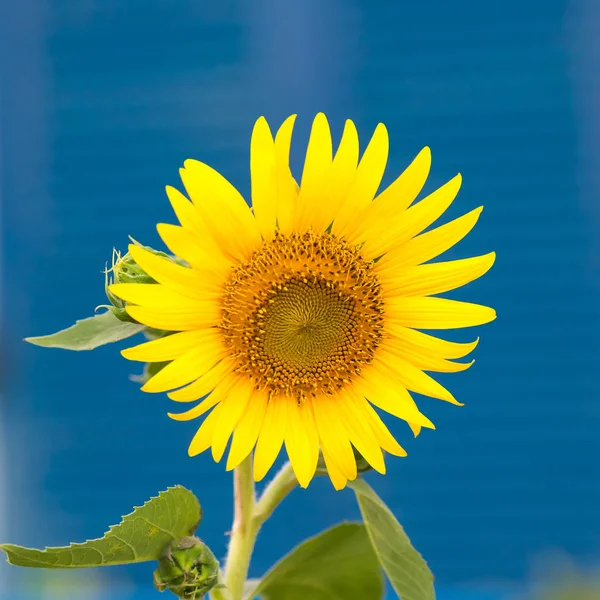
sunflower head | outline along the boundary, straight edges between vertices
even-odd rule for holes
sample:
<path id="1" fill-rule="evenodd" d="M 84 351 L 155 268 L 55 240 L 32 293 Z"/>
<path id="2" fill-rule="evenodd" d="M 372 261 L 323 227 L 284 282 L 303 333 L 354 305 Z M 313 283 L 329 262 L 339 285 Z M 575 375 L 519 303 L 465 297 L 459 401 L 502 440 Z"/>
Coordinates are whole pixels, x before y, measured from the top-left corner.
<path id="1" fill-rule="evenodd" d="M 388 156 L 388 136 L 384 125 L 379 124 L 361 157 L 355 124 L 347 120 L 337 151 L 333 152 L 329 125 L 323 113 L 314 119 L 299 186 L 289 168 L 289 152 L 295 116 L 288 118 L 273 137 L 264 117 L 255 124 L 250 146 L 251 206 L 224 177 L 200 161 L 186 160 L 180 174 L 189 199 L 171 186 L 166 191 L 180 225 L 158 224 L 158 232 L 178 263 L 136 245 L 130 246 L 130 258 L 152 281 L 116 281 L 108 290 L 123 302 L 130 317 L 149 327 L 174 333 L 123 351 L 126 359 L 170 363 L 143 385 L 144 392 L 166 392 L 176 402 L 197 402 L 189 411 L 169 415 L 176 420 L 188 420 L 206 415 L 188 450 L 192 456 L 211 448 L 214 459 L 220 461 L 231 439 L 226 468 L 232 469 L 254 450 L 254 473 L 257 480 L 265 476 L 284 445 L 300 484 L 306 487 L 315 473 L 320 453 L 337 490 L 357 476 L 356 452 L 378 472 L 385 473 L 384 454 L 407 455 L 380 418 L 377 408 L 407 422 L 415 435 L 433 423 L 418 409 L 411 392 L 459 404 L 428 372 L 458 372 L 472 365 L 455 361 L 468 355 L 477 344 L 446 341 L 421 331 L 470 327 L 494 320 L 495 312 L 487 307 L 438 297 L 483 275 L 494 263 L 495 253 L 449 262 L 429 262 L 460 241 L 474 227 L 482 208 L 433 229 L 428 229 L 447 209 L 460 189 L 460 174 L 415 204 L 430 171 L 430 149 L 424 148 L 394 183 L 378 193 Z"/>
<path id="2" fill-rule="evenodd" d="M 357 249 L 326 231 L 316 235 L 312 230 L 301 234 L 295 233 L 285 236 L 278 232 L 245 262 L 235 267 L 225 287 L 221 328 L 225 342 L 243 372 L 271 396 L 286 395 L 302 403 L 308 395 L 334 394 L 361 372 L 362 365 L 370 363 L 383 335 L 383 301 L 373 264 L 364 260 Z"/>

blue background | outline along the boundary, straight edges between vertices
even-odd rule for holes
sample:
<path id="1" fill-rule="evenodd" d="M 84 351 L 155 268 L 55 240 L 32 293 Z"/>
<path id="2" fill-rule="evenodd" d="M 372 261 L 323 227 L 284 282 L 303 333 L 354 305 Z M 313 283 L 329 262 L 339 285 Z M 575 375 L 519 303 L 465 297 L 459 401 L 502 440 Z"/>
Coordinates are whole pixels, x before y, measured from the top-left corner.
<path id="1" fill-rule="evenodd" d="M 600 134 L 600 5 L 594 0 L 431 1 L 427 2 L 336 0 L 203 2 L 199 0 L 5 0 L 0 25 L 1 74 L 0 155 L 2 262 L 2 392 L 0 410 L 0 538 L 31 546 L 56 545 L 99 535 L 124 512 L 167 486 L 180 483 L 198 493 L 206 514 L 199 533 L 222 558 L 231 514 L 230 477 L 206 455 L 189 460 L 185 450 L 198 423 L 176 424 L 165 417 L 170 401 L 163 395 L 144 395 L 127 377 L 137 366 L 121 359 L 115 346 L 80 354 L 39 349 L 20 342 L 24 336 L 60 330 L 104 302 L 102 270 L 114 247 L 125 249 L 128 235 L 157 247 L 155 222 L 174 222 L 163 185 L 178 185 L 177 169 L 186 157 L 198 158 L 220 170 L 247 196 L 249 135 L 254 120 L 263 113 L 275 127 L 290 113 L 299 113 L 293 160 L 297 175 L 314 113 L 325 110 L 338 137 L 345 118 L 354 118 L 364 141 L 380 120 L 391 132 L 391 152 L 385 184 L 393 179 L 425 144 L 432 148 L 433 168 L 426 192 L 461 171 L 465 185 L 445 221 L 482 204 L 486 207 L 477 229 L 448 256 L 461 257 L 496 250 L 499 258 L 491 273 L 458 294 L 461 299 L 490 304 L 498 310 L 499 320 L 464 339 L 482 336 L 471 371 L 441 378 L 467 406 L 458 408 L 426 398 L 419 402 L 438 427 L 414 440 L 399 422 L 392 428 L 409 450 L 409 458 L 389 461 L 389 476 L 368 478 L 399 518 L 436 575 L 440 600 L 484 600 L 502 598 L 528 585 L 532 564 L 548 550 L 560 550 L 582 564 L 596 562 L 600 552 L 600 462 L 598 383 L 600 192 L 598 141 Z M 263 530 L 251 569 L 255 577 L 308 534 L 358 515 L 351 492 L 337 494 L 321 479 L 305 491 L 296 491 Z M 0 567 L 1 584 L 9 598 L 28 589 L 34 598 L 83 597 L 96 586 L 101 597 L 156 597 L 147 588 L 150 568 L 145 565 L 86 576 L 86 586 L 72 573 L 65 581 Z M 47 591 L 77 585 L 77 593 Z M 119 578 L 113 589 L 105 578 Z"/>

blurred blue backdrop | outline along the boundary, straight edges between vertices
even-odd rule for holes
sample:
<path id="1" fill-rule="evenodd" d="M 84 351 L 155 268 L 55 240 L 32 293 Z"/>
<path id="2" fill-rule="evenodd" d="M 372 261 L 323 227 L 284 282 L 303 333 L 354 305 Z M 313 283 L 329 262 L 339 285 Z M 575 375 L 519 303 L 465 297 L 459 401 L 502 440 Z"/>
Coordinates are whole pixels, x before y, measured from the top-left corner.
<path id="1" fill-rule="evenodd" d="M 584 563 L 597 561 L 600 551 L 600 407 L 598 400 L 600 265 L 600 44 L 600 4 L 595 0 L 429 1 L 298 0 L 207 1 L 195 0 L 23 0 L 3 3 L 0 27 L 1 60 L 0 165 L 2 229 L 2 391 L 0 411 L 0 539 L 33 546 L 56 545 L 99 535 L 124 512 L 175 482 L 193 488 L 203 503 L 205 515 L 199 534 L 223 557 L 231 515 L 230 476 L 207 456 L 187 459 L 186 449 L 198 423 L 178 424 L 165 417 L 170 401 L 163 395 L 144 395 L 127 377 L 136 367 L 120 358 L 116 345 L 80 355 L 24 345 L 22 337 L 61 329 L 103 303 L 103 268 L 114 246 L 125 250 L 128 235 L 158 247 L 155 222 L 173 222 L 163 185 L 178 184 L 177 169 L 188 156 L 216 167 L 247 195 L 249 134 L 255 118 L 263 114 L 276 126 L 291 112 L 299 114 L 293 159 L 297 174 L 313 114 L 325 110 L 338 137 L 346 118 L 354 118 L 364 141 L 380 120 L 391 132 L 388 183 L 425 144 L 433 149 L 433 168 L 426 192 L 462 171 L 465 185 L 446 220 L 485 204 L 479 227 L 450 255 L 460 257 L 497 250 L 498 262 L 490 274 L 458 295 L 461 299 L 492 304 L 500 318 L 484 329 L 472 370 L 442 379 L 467 406 L 458 408 L 426 398 L 419 401 L 438 427 L 414 440 L 400 423 L 392 426 L 410 452 L 407 459 L 389 461 L 389 476 L 369 479 L 397 515 L 436 575 L 440 600 L 503 598 L 526 581 L 534 558 L 556 548 Z M 321 479 L 288 499 L 264 530 L 251 568 L 254 577 L 307 535 L 358 514 L 351 492 L 337 494 Z M 148 565 L 118 570 L 119 586 L 92 596 L 108 574 L 69 575 L 79 598 L 151 597 Z M 3 589 L 11 600 L 20 591 L 42 599 L 40 575 L 0 567 Z M 70 583 L 46 578 L 45 588 L 57 590 Z M 311 515 L 307 526 L 297 516 Z"/>

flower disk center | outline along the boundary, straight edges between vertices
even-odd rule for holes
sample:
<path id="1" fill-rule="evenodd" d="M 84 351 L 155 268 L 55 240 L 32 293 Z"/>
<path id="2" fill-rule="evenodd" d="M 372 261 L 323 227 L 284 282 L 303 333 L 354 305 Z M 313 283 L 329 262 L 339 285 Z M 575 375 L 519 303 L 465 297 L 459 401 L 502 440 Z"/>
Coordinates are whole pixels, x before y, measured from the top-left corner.
<path id="1" fill-rule="evenodd" d="M 309 234 L 284 236 L 279 233 L 255 252 L 247 263 L 237 266 L 225 287 L 221 328 L 240 372 L 245 373 L 255 381 L 258 389 L 266 388 L 271 395 L 284 394 L 301 399 L 309 393 L 333 393 L 361 373 L 362 366 L 370 362 L 381 337 L 383 305 L 372 263 L 364 260 L 358 250 L 329 234 Z"/>

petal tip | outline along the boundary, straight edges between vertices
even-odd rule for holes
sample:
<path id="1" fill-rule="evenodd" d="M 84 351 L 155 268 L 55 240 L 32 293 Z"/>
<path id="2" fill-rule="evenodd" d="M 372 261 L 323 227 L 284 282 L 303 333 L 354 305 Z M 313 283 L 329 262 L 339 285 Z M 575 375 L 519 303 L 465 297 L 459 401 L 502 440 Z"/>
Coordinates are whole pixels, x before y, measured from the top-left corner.
<path id="1" fill-rule="evenodd" d="M 140 389 L 142 391 L 148 393 L 156 393 L 159 391 L 157 390 L 156 390 L 151 382 L 153 380 L 150 380 L 144 384 Z"/>
<path id="2" fill-rule="evenodd" d="M 218 448 L 213 445 L 211 447 L 211 452 L 213 459 L 216 463 L 219 463 L 222 459 L 225 451 L 225 447 L 222 448 Z"/>
<path id="3" fill-rule="evenodd" d="M 260 482 L 265 476 L 267 474 L 260 471 L 259 471 L 255 468 L 254 467 L 253 474 L 253 478 L 255 482 Z"/>
<path id="4" fill-rule="evenodd" d="M 350 130 L 354 130 L 352 131 L 357 132 L 357 129 L 355 124 L 353 120 L 351 119 L 346 119 L 345 124 L 345 129 L 347 128 Z"/>
<path id="5" fill-rule="evenodd" d="M 202 165 L 203 164 L 199 161 L 195 159 L 187 158 L 189 159 L 184 160 L 183 166 L 184 165 L 183 169 L 180 169 L 180 173 L 183 170 L 187 170 L 195 168 Z"/>
<path id="6" fill-rule="evenodd" d="M 385 135 L 383 136 L 388 136 L 388 130 L 384 123 L 379 122 L 381 123 L 378 123 L 374 131 L 374 134 Z"/>
<path id="7" fill-rule="evenodd" d="M 331 480 L 333 486 L 336 491 L 340 491 L 343 490 L 346 486 L 347 485 L 347 481 L 341 482 Z"/>
<path id="8" fill-rule="evenodd" d="M 324 112 L 318 112 L 315 116 L 314 120 L 313 121 L 313 127 L 318 126 L 329 127 L 328 119 L 327 118 Z"/>
<path id="9" fill-rule="evenodd" d="M 383 464 L 383 466 L 378 465 L 380 466 L 371 465 L 375 471 L 382 475 L 385 475 L 387 470 L 385 464 Z"/>
<path id="10" fill-rule="evenodd" d="M 112 283 L 114 284 L 110 284 L 107 288 L 107 290 L 116 296 L 120 298 L 119 292 L 122 284 Z"/>
<path id="11" fill-rule="evenodd" d="M 128 348 L 127 349 L 123 349 L 120 351 L 120 355 L 129 360 L 130 355 L 131 357 L 130 351 L 133 348 Z"/>
<path id="12" fill-rule="evenodd" d="M 260 116 L 256 121 L 253 127 L 253 136 L 258 134 L 259 135 L 266 135 L 271 136 L 270 128 L 267 120 L 264 116 Z"/>

